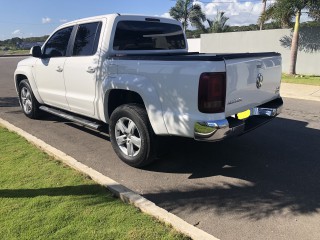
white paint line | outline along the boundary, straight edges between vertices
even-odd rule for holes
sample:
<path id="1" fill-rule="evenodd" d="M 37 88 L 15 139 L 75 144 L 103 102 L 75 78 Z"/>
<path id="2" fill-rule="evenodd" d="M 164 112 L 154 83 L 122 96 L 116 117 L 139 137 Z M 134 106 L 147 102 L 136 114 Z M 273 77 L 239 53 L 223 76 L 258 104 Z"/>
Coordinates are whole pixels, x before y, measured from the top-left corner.
<path id="1" fill-rule="evenodd" d="M 145 213 L 151 215 L 160 220 L 170 225 L 178 231 L 190 237 L 195 240 L 217 240 L 217 238 L 190 224 L 173 214 L 160 207 L 143 197 L 108 177 L 85 165 L 63 152 L 55 148 L 34 136 L 0 118 L 0 124 L 9 130 L 16 133 L 51 156 L 76 170 L 89 176 L 96 182 L 106 187 L 123 201 L 131 204 L 135 206 Z"/>

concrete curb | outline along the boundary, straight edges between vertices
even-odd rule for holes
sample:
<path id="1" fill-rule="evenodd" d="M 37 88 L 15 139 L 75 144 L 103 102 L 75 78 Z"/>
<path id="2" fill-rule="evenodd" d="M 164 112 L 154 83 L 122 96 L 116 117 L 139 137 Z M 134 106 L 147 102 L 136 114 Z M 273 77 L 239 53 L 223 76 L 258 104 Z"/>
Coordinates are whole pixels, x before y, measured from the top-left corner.
<path id="1" fill-rule="evenodd" d="M 153 216 L 161 221 L 171 225 L 176 230 L 190 237 L 195 240 L 218 240 L 216 238 L 200 229 L 199 229 L 164 209 L 159 207 L 153 203 L 110 178 L 83 164 L 65 153 L 53 147 L 41 140 L 19 128 L 0 118 L 0 124 L 9 130 L 18 134 L 37 147 L 56 159 L 78 171 L 85 174 L 93 179 L 94 181 L 107 188 L 124 202 L 129 203 L 135 206 L 145 213 Z"/>

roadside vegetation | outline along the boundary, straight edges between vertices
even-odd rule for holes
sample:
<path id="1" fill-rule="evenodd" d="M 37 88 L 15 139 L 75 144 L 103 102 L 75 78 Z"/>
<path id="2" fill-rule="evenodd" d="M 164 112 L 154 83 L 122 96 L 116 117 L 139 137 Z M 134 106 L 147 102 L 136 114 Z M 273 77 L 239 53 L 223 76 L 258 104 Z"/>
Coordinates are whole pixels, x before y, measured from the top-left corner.
<path id="1" fill-rule="evenodd" d="M 282 28 L 287 28 L 292 27 L 292 19 L 295 18 L 294 24 L 293 33 L 290 45 L 291 52 L 290 57 L 290 61 L 289 74 L 296 75 L 296 65 L 298 53 L 299 45 L 300 32 L 301 24 L 300 25 L 301 19 L 302 11 L 307 11 L 308 17 L 314 20 L 319 22 L 320 18 L 320 2 L 315 0 L 294 0 L 296 1 L 288 0 L 276 0 L 270 4 L 267 8 L 265 8 L 260 17 L 259 21 L 262 25 L 266 21 L 271 20 L 280 23 Z M 266 2 L 265 0 L 262 1 Z"/>
<path id="2" fill-rule="evenodd" d="M 320 86 L 320 76 L 316 76 L 298 75 L 294 75 L 282 74 L 282 82 L 287 83 L 304 84 L 309 85 L 313 85 Z"/>
<path id="3" fill-rule="evenodd" d="M 0 56 L 3 55 L 22 55 L 29 54 L 30 50 L 14 49 L 10 49 L 6 51 L 0 50 Z"/>
<path id="4" fill-rule="evenodd" d="M 40 45 L 48 38 L 47 34 L 46 36 L 38 37 L 21 38 L 17 37 L 0 41 L 0 56 L 3 55 L 14 55 L 25 54 L 29 54 L 30 50 L 31 47 L 35 45 Z"/>
<path id="5" fill-rule="evenodd" d="M 19 136 L 0 127 L 0 213 L 0 233 L 1 239 L 153 239 L 189 239 L 178 233 L 170 227 L 141 212 L 133 206 L 125 204 L 118 199 L 114 198 L 111 193 L 85 176 L 63 165 L 35 147 Z"/>

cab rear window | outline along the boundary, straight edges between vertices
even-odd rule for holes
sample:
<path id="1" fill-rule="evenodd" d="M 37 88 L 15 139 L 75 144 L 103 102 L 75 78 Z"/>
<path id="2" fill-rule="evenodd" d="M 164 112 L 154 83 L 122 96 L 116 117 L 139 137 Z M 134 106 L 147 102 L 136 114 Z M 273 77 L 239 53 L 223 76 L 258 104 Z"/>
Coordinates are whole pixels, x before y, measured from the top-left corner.
<path id="1" fill-rule="evenodd" d="M 138 21 L 119 21 L 116 28 L 114 41 L 113 46 L 113 50 L 160 50 L 181 49 L 185 49 L 186 45 L 184 36 L 182 28 L 178 25 L 158 22 Z"/>

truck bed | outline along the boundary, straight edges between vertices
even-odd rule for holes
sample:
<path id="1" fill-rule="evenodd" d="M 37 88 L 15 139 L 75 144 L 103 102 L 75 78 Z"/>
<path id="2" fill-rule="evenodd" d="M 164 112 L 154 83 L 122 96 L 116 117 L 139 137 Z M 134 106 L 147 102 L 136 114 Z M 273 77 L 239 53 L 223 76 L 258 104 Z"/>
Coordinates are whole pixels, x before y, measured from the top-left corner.
<path id="1" fill-rule="evenodd" d="M 260 58 L 277 56 L 281 56 L 280 53 L 274 52 L 269 52 L 247 53 L 221 53 L 213 54 L 193 52 L 188 52 L 184 53 L 169 53 L 147 54 L 126 54 L 116 55 L 109 57 L 115 60 L 148 60 L 153 61 L 151 60 L 158 61 L 220 61 L 233 59 L 248 58 Z"/>

